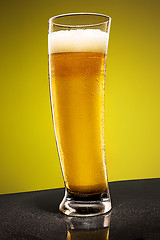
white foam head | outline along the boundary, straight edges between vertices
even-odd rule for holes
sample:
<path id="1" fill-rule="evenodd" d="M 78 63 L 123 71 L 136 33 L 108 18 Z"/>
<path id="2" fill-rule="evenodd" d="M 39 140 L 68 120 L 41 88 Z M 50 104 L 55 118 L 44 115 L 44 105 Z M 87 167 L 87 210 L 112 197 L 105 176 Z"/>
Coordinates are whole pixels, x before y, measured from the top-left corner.
<path id="1" fill-rule="evenodd" d="M 107 48 L 108 40 L 108 33 L 102 31 L 98 29 L 87 29 L 85 30 L 79 29 L 75 30 L 67 30 L 63 31 L 53 32 L 48 35 L 48 47 L 49 53 L 71 52 L 94 52 L 105 53 Z"/>

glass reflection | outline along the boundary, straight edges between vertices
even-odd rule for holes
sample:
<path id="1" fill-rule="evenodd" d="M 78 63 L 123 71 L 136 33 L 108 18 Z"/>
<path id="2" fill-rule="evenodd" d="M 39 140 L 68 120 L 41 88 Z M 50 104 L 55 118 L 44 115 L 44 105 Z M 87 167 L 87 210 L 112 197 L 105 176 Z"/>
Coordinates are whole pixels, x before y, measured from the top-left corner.
<path id="1" fill-rule="evenodd" d="M 67 226 L 67 235 L 66 240 L 109 240 L 109 231 L 110 223 L 111 213 L 107 214 L 98 216 L 90 217 L 68 217 L 64 215 L 61 214 L 61 215 L 65 221 Z"/>

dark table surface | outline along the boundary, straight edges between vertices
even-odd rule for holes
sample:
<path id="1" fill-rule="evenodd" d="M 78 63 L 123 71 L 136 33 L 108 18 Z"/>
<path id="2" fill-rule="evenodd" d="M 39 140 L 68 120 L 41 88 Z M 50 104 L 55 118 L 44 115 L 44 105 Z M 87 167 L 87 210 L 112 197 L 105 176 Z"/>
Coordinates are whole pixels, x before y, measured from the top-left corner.
<path id="1" fill-rule="evenodd" d="M 15 240 L 67 240 L 71 239 L 76 240 L 108 240 L 160 240 L 160 179 L 147 179 L 145 180 L 140 180 L 116 182 L 109 183 L 112 202 L 112 207 L 111 216 L 103 215 L 99 217 L 81 218 L 67 218 L 58 212 L 58 206 L 62 199 L 64 194 L 64 189 L 59 189 L 22 193 L 2 195 L 0 197 L 0 240 L 10 239 Z M 110 226 L 108 229 L 109 223 L 110 221 Z"/>

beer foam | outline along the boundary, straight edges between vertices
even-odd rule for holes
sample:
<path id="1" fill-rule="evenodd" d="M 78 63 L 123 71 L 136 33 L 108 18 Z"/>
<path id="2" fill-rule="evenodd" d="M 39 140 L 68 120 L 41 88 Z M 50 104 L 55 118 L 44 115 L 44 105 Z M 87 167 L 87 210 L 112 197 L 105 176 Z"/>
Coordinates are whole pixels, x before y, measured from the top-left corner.
<path id="1" fill-rule="evenodd" d="M 108 37 L 109 37 L 108 33 L 102 31 L 98 29 L 89 29 L 81 30 L 83 29 L 79 29 L 75 30 L 65 30 L 49 33 L 48 38 L 48 47 L 49 53 L 73 52 L 94 52 L 105 53 L 106 51 L 107 46 L 108 42 Z"/>

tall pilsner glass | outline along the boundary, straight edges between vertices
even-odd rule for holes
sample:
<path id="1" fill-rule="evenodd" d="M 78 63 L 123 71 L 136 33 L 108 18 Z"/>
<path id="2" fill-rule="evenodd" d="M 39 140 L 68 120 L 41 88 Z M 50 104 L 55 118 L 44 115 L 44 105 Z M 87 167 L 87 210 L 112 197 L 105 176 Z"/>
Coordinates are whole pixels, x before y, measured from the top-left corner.
<path id="1" fill-rule="evenodd" d="M 87 13 L 73 13 L 56 16 L 49 19 L 49 33 L 48 37 L 49 55 L 49 67 L 50 89 L 51 101 L 55 133 L 59 157 L 63 174 L 65 186 L 65 195 L 63 200 L 60 205 L 59 210 L 67 215 L 74 216 L 89 216 L 102 214 L 111 211 L 111 203 L 108 186 L 106 165 L 105 152 L 104 123 L 104 99 L 105 73 L 107 49 L 111 19 L 107 16 L 99 14 Z"/>

